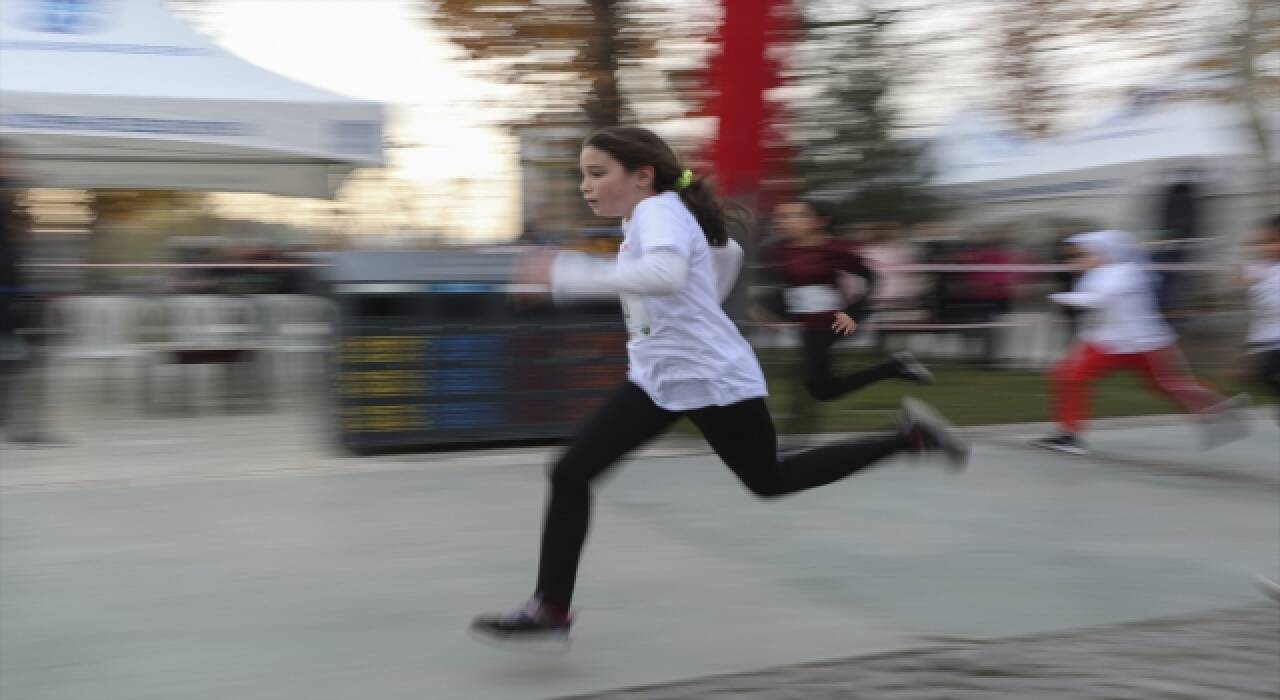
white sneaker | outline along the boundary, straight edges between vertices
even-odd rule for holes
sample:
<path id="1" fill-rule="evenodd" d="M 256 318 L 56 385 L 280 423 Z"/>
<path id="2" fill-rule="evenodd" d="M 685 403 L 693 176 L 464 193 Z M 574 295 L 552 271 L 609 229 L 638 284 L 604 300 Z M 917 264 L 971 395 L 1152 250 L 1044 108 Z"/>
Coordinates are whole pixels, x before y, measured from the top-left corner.
<path id="1" fill-rule="evenodd" d="M 1252 404 L 1250 394 L 1243 393 L 1232 397 L 1212 407 L 1197 417 L 1201 424 L 1204 449 L 1211 449 L 1242 438 L 1248 434 L 1248 424 L 1240 412 Z"/>
<path id="2" fill-rule="evenodd" d="M 898 351 L 891 356 L 898 364 L 902 377 L 920 384 L 931 385 L 936 383 L 935 377 L 929 369 L 925 366 L 909 351 Z"/>
<path id="3" fill-rule="evenodd" d="M 939 451 L 944 453 L 948 459 L 948 466 L 951 471 L 958 472 L 965 468 L 971 451 L 970 443 L 962 437 L 954 426 L 929 405 L 919 400 L 908 397 L 903 399 L 899 422 L 899 430 L 913 442 L 913 447 L 919 451 Z"/>
<path id="4" fill-rule="evenodd" d="M 1254 580 L 1256 585 L 1263 593 L 1277 602 L 1280 602 L 1280 584 L 1262 575 L 1257 575 Z"/>

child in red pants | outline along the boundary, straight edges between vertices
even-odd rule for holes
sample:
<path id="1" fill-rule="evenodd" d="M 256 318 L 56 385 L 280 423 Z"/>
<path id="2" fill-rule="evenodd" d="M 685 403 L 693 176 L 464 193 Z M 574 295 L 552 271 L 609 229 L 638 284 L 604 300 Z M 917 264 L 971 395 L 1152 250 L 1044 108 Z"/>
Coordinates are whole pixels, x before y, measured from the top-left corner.
<path id="1" fill-rule="evenodd" d="M 1153 389 L 1171 398 L 1185 411 L 1201 417 L 1209 446 L 1243 435 L 1243 424 L 1234 411 L 1241 399 L 1228 400 L 1200 384 L 1190 373 L 1176 343 L 1176 335 L 1159 313 L 1149 273 L 1144 267 L 1145 259 L 1126 233 L 1119 231 L 1099 231 L 1070 237 L 1074 263 L 1085 272 L 1072 291 L 1049 295 L 1052 301 L 1088 312 L 1075 344 L 1052 371 L 1056 418 L 1061 428 L 1058 433 L 1033 441 L 1036 446 L 1077 455 L 1087 453 L 1079 437 L 1088 413 L 1089 392 L 1093 382 L 1107 373 L 1123 369 L 1140 373 Z"/>

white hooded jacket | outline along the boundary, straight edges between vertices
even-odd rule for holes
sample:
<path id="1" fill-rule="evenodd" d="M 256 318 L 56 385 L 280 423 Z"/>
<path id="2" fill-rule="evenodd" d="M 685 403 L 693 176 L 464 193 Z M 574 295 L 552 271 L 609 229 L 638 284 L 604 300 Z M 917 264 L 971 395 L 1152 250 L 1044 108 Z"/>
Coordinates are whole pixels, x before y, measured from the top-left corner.
<path id="1" fill-rule="evenodd" d="M 1081 340 L 1111 354 L 1127 354 L 1149 352 L 1172 345 L 1176 340 L 1176 335 L 1159 312 L 1150 274 L 1145 268 L 1146 257 L 1125 231 L 1105 230 L 1073 236 L 1067 240 L 1103 260 L 1104 264 L 1087 271 L 1077 283 L 1073 291 L 1053 294 L 1048 297 L 1057 303 L 1088 311 L 1079 335 Z"/>

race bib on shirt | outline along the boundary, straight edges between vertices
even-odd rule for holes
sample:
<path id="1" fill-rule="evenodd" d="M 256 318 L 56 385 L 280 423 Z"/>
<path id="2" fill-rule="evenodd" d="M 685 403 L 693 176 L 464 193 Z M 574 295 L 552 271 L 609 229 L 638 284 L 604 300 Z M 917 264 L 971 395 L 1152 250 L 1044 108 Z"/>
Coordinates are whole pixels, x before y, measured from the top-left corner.
<path id="1" fill-rule="evenodd" d="M 817 313 L 835 311 L 843 309 L 845 305 L 845 300 L 839 291 L 830 285 L 808 285 L 786 288 L 783 293 L 785 305 L 788 312 L 794 314 Z"/>
<path id="2" fill-rule="evenodd" d="M 651 331 L 648 311 L 643 297 L 628 295 L 621 295 L 621 302 L 625 324 L 630 338 L 637 339 L 648 337 Z"/>

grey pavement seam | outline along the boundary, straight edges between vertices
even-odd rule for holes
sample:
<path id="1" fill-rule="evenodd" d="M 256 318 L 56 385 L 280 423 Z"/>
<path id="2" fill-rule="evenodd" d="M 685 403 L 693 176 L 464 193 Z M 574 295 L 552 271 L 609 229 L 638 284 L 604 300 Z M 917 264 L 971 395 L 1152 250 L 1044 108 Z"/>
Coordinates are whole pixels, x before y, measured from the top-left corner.
<path id="1" fill-rule="evenodd" d="M 1151 473 L 1189 477 L 1237 484 L 1246 487 L 1280 491 L 1280 480 L 1254 474 L 1229 470 L 1217 470 L 1194 465 L 1129 456 L 1091 450 L 1087 456 L 1072 459 L 1107 463 L 1111 465 L 1135 468 Z M 1012 438 L 986 438 L 978 441 L 995 445 L 1043 454 L 1043 449 L 1032 445 L 1025 441 Z"/>
<path id="2" fill-rule="evenodd" d="M 1280 607 L 1265 603 L 1152 620 L 974 642 L 963 642 L 640 687 L 564 697 L 560 700 L 687 700 L 714 698 L 757 700 L 816 697 L 835 699 L 1013 698 L 1130 699 L 1214 698 L 1273 699 L 1280 696 Z"/>

